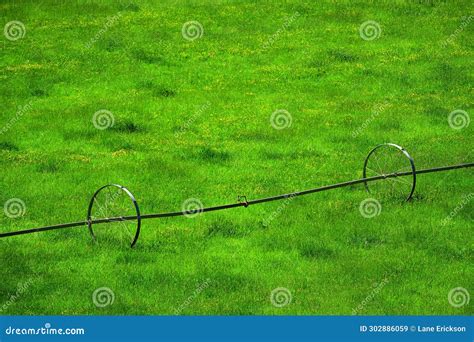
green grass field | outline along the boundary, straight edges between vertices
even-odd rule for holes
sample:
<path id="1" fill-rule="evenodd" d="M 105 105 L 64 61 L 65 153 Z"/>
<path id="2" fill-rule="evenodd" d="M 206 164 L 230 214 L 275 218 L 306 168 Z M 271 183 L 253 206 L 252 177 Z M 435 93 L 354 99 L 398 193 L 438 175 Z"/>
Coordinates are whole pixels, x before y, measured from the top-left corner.
<path id="1" fill-rule="evenodd" d="M 125 185 L 136 197 L 143 214 L 181 210 L 184 201 L 194 197 L 207 206 L 236 202 L 237 195 L 246 195 L 249 200 L 362 177 L 363 159 L 376 144 L 393 141 L 409 150 L 419 168 L 473 161 L 473 125 L 468 125 L 472 106 L 474 10 L 470 1 L 375 1 L 254 3 L 249 1 L 140 1 L 117 3 L 110 1 L 1 1 L 0 8 L 2 26 L 17 20 L 25 26 L 1 36 L 0 82 L 0 204 L 19 198 L 25 205 L 21 216 L 11 219 L 7 209 L 0 211 L 0 232 L 86 219 L 88 201 L 96 189 L 110 182 Z M 372 218 L 362 217 L 358 205 L 369 196 L 361 185 L 293 199 L 189 217 L 144 220 L 140 238 L 134 250 L 121 243 L 94 243 L 85 227 L 0 239 L 0 314 L 68 315 L 99 314 L 335 315 L 414 314 L 473 315 L 474 304 L 451 305 L 447 295 L 457 286 L 474 295 L 473 170 L 469 169 L 420 176 L 413 201 L 405 204 L 395 200 L 383 201 L 380 214 Z M 106 129 L 95 128 L 93 114 L 101 110 L 111 111 L 115 123 Z M 291 114 L 291 125 L 275 130 L 270 117 L 279 109 Z M 93 293 L 104 286 L 115 295 L 104 307 L 93 302 Z M 197 20 L 203 29 L 196 38 L 182 33 L 184 23 Z M 375 37 L 362 37 L 359 28 L 369 20 L 377 22 Z M 464 110 L 462 127 L 452 128 L 447 118 L 454 110 Z M 285 288 L 277 305 L 271 302 L 272 290 Z"/>

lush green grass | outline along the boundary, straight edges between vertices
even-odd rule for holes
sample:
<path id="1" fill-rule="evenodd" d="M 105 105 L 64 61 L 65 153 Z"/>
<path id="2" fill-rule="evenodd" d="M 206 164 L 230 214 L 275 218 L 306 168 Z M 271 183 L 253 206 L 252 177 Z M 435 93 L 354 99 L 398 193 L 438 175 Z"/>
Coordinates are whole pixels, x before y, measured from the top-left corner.
<path id="1" fill-rule="evenodd" d="M 54 2 L 1 1 L 1 25 L 16 19 L 26 25 L 26 36 L 20 40 L 1 39 L 0 129 L 14 118 L 20 106 L 31 105 L 0 139 L 0 203 L 17 197 L 26 203 L 26 215 L 15 219 L 0 214 L 1 232 L 85 219 L 89 198 L 98 187 L 110 182 L 126 185 L 135 195 L 143 213 L 179 210 L 187 198 L 199 198 L 205 206 L 234 202 L 240 193 L 252 199 L 360 177 L 364 157 L 373 146 L 388 141 L 402 145 L 413 155 L 419 168 L 472 161 L 473 125 L 454 131 L 447 123 L 448 114 L 457 108 L 469 112 L 472 104 L 472 46 L 473 22 L 463 28 L 447 46 L 443 44 L 473 11 L 470 1 L 344 2 L 339 3 L 290 1 L 283 4 L 256 4 L 244 1 L 128 2 L 121 5 L 101 1 Z M 474 294 L 473 202 L 468 202 L 446 226 L 441 223 L 473 190 L 474 181 L 471 169 L 420 176 L 413 203 L 383 202 L 381 215 L 368 220 L 359 213 L 359 203 L 368 196 L 360 185 L 292 200 L 267 226 L 263 224 L 283 203 L 277 202 L 190 217 L 143 221 L 142 234 L 136 248 L 92 243 L 85 227 L 0 240 L 0 309 L 23 282 L 32 281 L 24 292 L 3 310 L 1 314 L 172 314 L 179 310 L 183 314 L 350 314 L 369 296 L 358 314 L 473 314 L 473 302 L 458 309 L 448 303 L 449 290 L 460 286 Z M 98 287 L 109 287 L 115 294 L 114 304 L 98 309 L 90 297 Z M 92 123 L 92 115 L 102 108 L 114 113 L 115 126 L 98 131 Z M 270 115 L 278 109 L 286 109 L 293 118 L 291 127 L 276 131 L 270 124 Z M 359 36 L 359 26 L 369 19 L 381 24 L 380 38 L 368 42 Z M 292 294 L 292 303 L 278 309 L 269 301 L 272 289 L 286 287 Z M 190 42 L 181 36 L 183 23 L 195 20 L 204 27 L 203 37 Z M 90 48 L 86 47 L 113 15 L 120 17 Z M 367 127 L 354 137 L 353 133 L 369 118 Z M 383 109 L 371 120 L 373 109 L 381 104 Z"/>

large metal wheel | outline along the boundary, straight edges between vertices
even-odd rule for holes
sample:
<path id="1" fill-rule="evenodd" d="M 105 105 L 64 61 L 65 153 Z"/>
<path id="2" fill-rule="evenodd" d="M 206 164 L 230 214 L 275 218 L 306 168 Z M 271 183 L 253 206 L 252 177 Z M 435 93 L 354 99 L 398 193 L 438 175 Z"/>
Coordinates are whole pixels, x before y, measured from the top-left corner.
<path id="1" fill-rule="evenodd" d="M 87 216 L 87 225 L 92 236 L 95 241 L 100 242 L 126 243 L 133 247 L 137 241 L 140 233 L 141 221 L 140 211 L 136 200 L 131 192 L 126 188 L 120 185 L 114 184 L 108 184 L 98 189 L 94 194 L 89 204 Z M 136 217 L 136 219 L 130 220 L 124 220 L 127 216 Z M 114 220 L 107 220 L 113 216 Z M 95 222 L 95 227 L 93 230 L 93 222 Z M 101 220 L 106 223 L 100 223 Z"/>
<path id="2" fill-rule="evenodd" d="M 406 150 L 400 146 L 392 143 L 386 143 L 377 146 L 369 152 L 364 163 L 363 174 L 363 178 L 382 176 L 383 177 L 379 180 L 364 183 L 366 190 L 372 195 L 378 199 L 386 199 L 390 198 L 408 201 L 412 198 L 416 184 L 416 170 L 414 160 Z"/>

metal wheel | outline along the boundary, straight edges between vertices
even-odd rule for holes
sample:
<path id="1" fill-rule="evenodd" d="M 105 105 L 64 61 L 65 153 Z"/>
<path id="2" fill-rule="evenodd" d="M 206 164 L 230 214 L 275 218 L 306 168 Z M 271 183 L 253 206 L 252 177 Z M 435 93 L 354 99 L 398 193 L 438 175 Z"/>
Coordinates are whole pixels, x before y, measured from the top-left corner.
<path id="1" fill-rule="evenodd" d="M 379 199 L 383 199 L 392 198 L 407 201 L 411 199 L 415 189 L 416 183 L 416 171 L 413 159 L 405 149 L 398 145 L 390 143 L 386 143 L 377 146 L 371 150 L 365 160 L 363 171 L 363 178 L 379 176 L 395 175 L 375 181 L 364 183 L 366 190 Z M 403 173 L 404 175 L 396 176 Z"/>
<path id="2" fill-rule="evenodd" d="M 138 205 L 132 193 L 126 188 L 120 185 L 114 184 L 108 184 L 98 189 L 94 194 L 89 204 L 87 216 L 87 224 L 90 232 L 94 240 L 98 242 L 113 243 L 126 243 L 133 247 L 139 237 L 141 222 L 141 217 Z M 119 218 L 112 221 L 105 221 L 105 223 L 98 223 L 93 227 L 93 220 L 105 220 L 112 217 Z M 137 218 L 132 220 L 123 220 L 127 216 L 134 216 Z"/>

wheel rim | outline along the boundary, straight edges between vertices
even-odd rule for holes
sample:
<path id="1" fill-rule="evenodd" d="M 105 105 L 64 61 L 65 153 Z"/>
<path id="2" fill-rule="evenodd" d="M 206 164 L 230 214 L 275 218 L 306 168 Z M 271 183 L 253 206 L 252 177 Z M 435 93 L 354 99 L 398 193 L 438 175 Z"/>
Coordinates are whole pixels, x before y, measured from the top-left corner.
<path id="1" fill-rule="evenodd" d="M 369 152 L 364 163 L 363 174 L 363 178 L 367 178 L 377 176 L 384 176 L 389 174 L 406 173 L 410 174 L 403 176 L 383 178 L 379 180 L 371 182 L 364 182 L 365 188 L 369 193 L 382 199 L 390 198 L 403 199 L 408 202 L 412 197 L 415 190 L 416 182 L 416 170 L 413 158 L 410 155 L 405 149 L 398 145 L 390 143 L 386 143 L 377 146 Z"/>
<path id="2" fill-rule="evenodd" d="M 132 193 L 126 188 L 117 184 L 108 184 L 98 189 L 91 198 L 88 209 L 87 218 L 87 223 L 89 231 L 95 241 L 126 241 L 132 248 L 136 243 L 140 234 L 141 220 L 140 211 L 136 200 Z M 98 224 L 93 228 L 94 221 L 106 219 L 112 217 L 117 217 L 121 218 L 133 215 L 137 220 L 125 220 L 121 219 Z"/>

